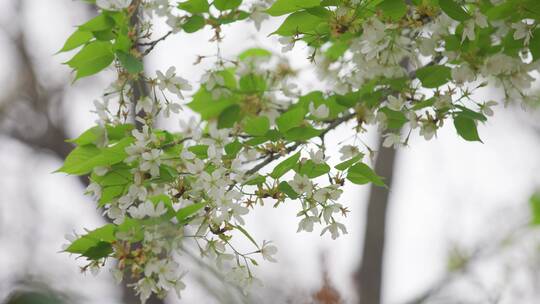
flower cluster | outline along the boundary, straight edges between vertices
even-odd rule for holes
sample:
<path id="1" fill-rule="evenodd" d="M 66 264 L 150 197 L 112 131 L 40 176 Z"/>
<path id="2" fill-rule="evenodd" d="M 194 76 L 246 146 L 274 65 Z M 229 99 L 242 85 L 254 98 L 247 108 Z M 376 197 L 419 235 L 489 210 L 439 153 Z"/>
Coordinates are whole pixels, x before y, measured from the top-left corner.
<path id="1" fill-rule="evenodd" d="M 77 79 L 100 71 L 83 59 L 91 52 L 105 68 L 113 62 L 118 76 L 95 105 L 96 125 L 71 141 L 77 145 L 59 171 L 77 175 L 90 175 L 87 191 L 111 221 L 108 225 L 71 238 L 64 250 L 87 257 L 89 264 L 84 268 L 96 272 L 109 257 L 119 260 L 113 274 L 117 279 L 129 282 L 144 303 L 153 293 L 163 298 L 172 289 L 180 296 L 187 270 L 178 257 L 190 246 L 198 248 L 202 258 L 211 260 L 229 281 L 245 289 L 258 282 L 252 270 L 257 258 L 276 263 L 277 247 L 270 241 L 257 242 L 246 227 L 244 219 L 255 206 L 271 203 L 276 207 L 287 201 L 298 202 L 298 232 L 312 232 L 319 224 L 321 233 L 335 239 L 348 231 L 340 221 L 349 211 L 340 199 L 344 183 L 384 185 L 384 181 L 365 163 L 364 154 L 372 155 L 373 149 L 357 144 L 367 125 L 375 125 L 383 135 L 383 146 L 396 148 L 406 145 L 414 129 L 427 140 L 434 138 L 446 121 L 452 120 L 459 136 L 470 141 L 480 141 L 476 126 L 493 114 L 494 100 L 477 100 L 474 91 L 489 84 L 500 87 L 508 101 L 529 103 L 533 98 L 529 93 L 540 58 L 538 16 L 526 10 L 517 10 L 510 18 L 499 14 L 513 1 L 445 1 L 444 6 L 425 1 L 420 6 L 403 1 L 308 1 L 292 6 L 286 1 L 221 1 L 189 0 L 175 4 L 167 0 L 99 0 L 95 3 L 101 10 L 97 18 L 80 26 L 61 51 L 83 48 L 68 64 L 77 71 Z M 259 31 L 263 20 L 287 14 L 282 24 L 274 33 L 286 53 L 301 44 L 308 44 L 318 77 L 333 88 L 329 91 L 302 92 L 295 83 L 295 72 L 285 58 L 260 48 L 250 48 L 234 58 L 223 58 L 218 45 L 216 56 L 199 56 L 197 62 L 215 59 L 211 68 L 202 75 L 198 85 L 181 77 L 181 72 L 172 67 L 151 75 L 143 73 L 141 60 L 170 35 L 196 32 L 208 26 L 213 30 L 212 42 L 220 44 L 226 24 L 249 19 Z M 353 137 L 340 144 L 340 159 L 326 153 L 325 136 L 339 126 L 349 123 Z M 197 115 L 179 122 L 180 128 L 174 131 L 155 128 L 156 119 L 182 113 L 187 107 Z M 157 18 L 169 26 L 169 33 L 159 38 L 152 38 L 153 23 Z M 253 245 L 253 250 L 241 253 L 236 243 L 242 237 Z"/>

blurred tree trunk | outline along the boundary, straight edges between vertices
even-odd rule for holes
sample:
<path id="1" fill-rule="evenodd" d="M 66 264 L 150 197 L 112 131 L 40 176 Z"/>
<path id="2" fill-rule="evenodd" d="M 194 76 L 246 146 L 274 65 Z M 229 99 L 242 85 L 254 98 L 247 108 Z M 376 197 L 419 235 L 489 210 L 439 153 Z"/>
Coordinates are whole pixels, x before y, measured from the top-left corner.
<path id="1" fill-rule="evenodd" d="M 389 189 L 391 188 L 395 161 L 396 157 L 396 150 L 392 148 L 386 148 L 382 146 L 382 138 L 379 138 L 379 144 L 378 153 L 375 164 L 375 172 L 384 178 L 388 188 L 380 187 L 371 184 L 370 192 L 366 216 L 366 221 L 362 259 L 361 263 L 355 275 L 355 282 L 360 304 L 381 304 L 383 272 L 384 250 L 385 242 L 387 211 L 389 203 Z"/>
<path id="2" fill-rule="evenodd" d="M 51 87 L 40 83 L 39 76 L 24 36 L 24 31 L 22 27 L 24 15 L 22 11 L 23 1 L 16 0 L 17 19 L 18 27 L 16 31 L 10 38 L 18 56 L 17 83 L 12 92 L 4 92 L 5 101 L 0 103 L 0 122 L 9 126 L 5 128 L 2 127 L 1 133 L 15 139 L 39 152 L 45 151 L 51 153 L 63 161 L 73 148 L 73 145 L 64 141 L 69 137 L 62 107 L 64 103 L 64 87 Z M 140 303 L 132 288 L 127 286 L 128 282 L 124 281 L 121 287 L 123 303 L 127 304 Z M 29 131 L 34 119 L 45 122 L 46 126 L 34 134 Z M 151 304 L 164 304 L 163 300 L 157 298 L 153 295 L 146 303 Z M 89 181 L 87 176 L 79 176 L 82 187 L 88 186 Z M 6 31 L 7 36 L 11 35 Z M 136 94 L 140 94 L 138 90 Z"/>

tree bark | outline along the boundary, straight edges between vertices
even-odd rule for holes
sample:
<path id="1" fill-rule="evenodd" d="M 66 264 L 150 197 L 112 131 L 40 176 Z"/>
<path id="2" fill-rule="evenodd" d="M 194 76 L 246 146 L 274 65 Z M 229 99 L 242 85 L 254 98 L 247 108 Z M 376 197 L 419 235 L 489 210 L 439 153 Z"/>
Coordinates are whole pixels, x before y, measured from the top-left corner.
<path id="1" fill-rule="evenodd" d="M 385 178 L 385 182 L 388 188 L 380 187 L 371 184 L 370 192 L 366 216 L 366 226 L 364 236 L 364 243 L 361 263 L 355 275 L 355 283 L 357 287 L 358 297 L 360 304 L 380 304 L 382 295 L 383 264 L 384 260 L 384 252 L 386 228 L 386 217 L 389 204 L 389 189 L 391 188 L 395 161 L 397 152 L 392 148 L 386 148 L 382 146 L 382 138 L 380 138 L 379 143 L 378 155 L 375 164 L 375 172 Z"/>
<path id="2" fill-rule="evenodd" d="M 47 151 L 62 160 L 72 151 L 73 145 L 64 141 L 68 136 L 61 109 L 63 102 L 63 88 L 46 87 L 40 84 L 38 78 L 38 73 L 32 60 L 24 35 L 23 29 L 19 28 L 17 33 L 12 38 L 13 44 L 17 51 L 19 67 L 18 83 L 12 94 L 6 94 L 9 99 L 0 105 L 8 105 L 0 109 L 0 123 L 4 120 L 11 120 L 11 127 L 1 130 L 2 133 L 21 142 L 38 151 Z M 25 102 L 28 106 L 27 112 L 32 110 L 32 114 L 43 119 L 46 123 L 46 127 L 38 134 L 29 134 L 23 131 L 30 122 L 17 116 L 13 118 L 9 117 L 19 102 Z M 123 303 L 127 304 L 140 303 L 132 288 L 127 286 L 128 282 L 124 281 L 121 287 Z M 151 304 L 161 304 L 165 302 L 153 295 L 146 303 Z M 89 181 L 87 176 L 81 176 L 78 178 L 84 188 L 88 185 Z M 22 16 L 22 3 L 17 1 L 16 11 Z M 54 113 L 57 117 L 52 117 L 50 113 Z M 137 89 L 135 94 L 141 94 Z"/>

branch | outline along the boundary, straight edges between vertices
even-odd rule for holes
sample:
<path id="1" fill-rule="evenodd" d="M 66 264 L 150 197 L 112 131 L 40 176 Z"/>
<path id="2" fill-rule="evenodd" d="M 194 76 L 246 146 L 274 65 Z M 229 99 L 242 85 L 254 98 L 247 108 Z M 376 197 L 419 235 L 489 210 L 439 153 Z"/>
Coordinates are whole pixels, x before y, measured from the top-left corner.
<path id="1" fill-rule="evenodd" d="M 353 112 L 334 120 L 329 124 L 327 128 L 323 130 L 319 136 L 322 137 L 332 130 L 336 128 L 343 123 L 348 121 L 356 116 L 356 112 Z M 249 176 L 257 172 L 273 161 L 280 158 L 285 155 L 276 153 L 271 154 L 261 162 L 245 173 Z M 305 143 L 301 142 L 297 142 L 291 146 L 286 149 L 287 153 L 286 155 L 296 150 L 300 146 Z"/>
<path id="2" fill-rule="evenodd" d="M 501 237 L 498 241 L 493 244 L 492 238 L 490 238 L 484 243 L 479 243 L 469 256 L 467 256 L 460 268 L 453 271 L 448 271 L 430 287 L 412 299 L 403 303 L 406 304 L 420 304 L 425 303 L 431 298 L 436 295 L 461 276 L 469 274 L 475 263 L 486 259 L 501 253 L 511 247 L 508 244 L 508 240 L 511 239 L 512 235 L 516 235 L 521 237 L 525 234 L 519 231 L 522 229 L 526 229 L 527 225 L 519 225 L 507 235 Z"/>
<path id="3" fill-rule="evenodd" d="M 142 54 L 142 56 L 145 56 L 149 54 L 155 47 L 158 43 L 164 40 L 168 37 L 174 32 L 172 31 L 170 31 L 165 34 L 165 35 L 154 41 L 146 43 L 139 43 L 138 46 L 148 46 L 148 47 Z"/>

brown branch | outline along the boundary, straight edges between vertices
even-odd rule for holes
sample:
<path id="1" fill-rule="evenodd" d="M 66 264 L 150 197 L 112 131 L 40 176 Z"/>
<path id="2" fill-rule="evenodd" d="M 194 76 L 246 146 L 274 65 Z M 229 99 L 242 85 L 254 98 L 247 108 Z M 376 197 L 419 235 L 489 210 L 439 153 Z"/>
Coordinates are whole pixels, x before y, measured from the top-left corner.
<path id="1" fill-rule="evenodd" d="M 147 43 L 140 43 L 136 45 L 141 46 L 148 46 L 148 47 L 142 54 L 143 57 L 147 55 L 156 47 L 159 42 L 163 41 L 173 33 L 173 31 L 170 31 L 165 34 L 165 35 L 154 41 Z"/>

